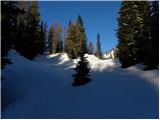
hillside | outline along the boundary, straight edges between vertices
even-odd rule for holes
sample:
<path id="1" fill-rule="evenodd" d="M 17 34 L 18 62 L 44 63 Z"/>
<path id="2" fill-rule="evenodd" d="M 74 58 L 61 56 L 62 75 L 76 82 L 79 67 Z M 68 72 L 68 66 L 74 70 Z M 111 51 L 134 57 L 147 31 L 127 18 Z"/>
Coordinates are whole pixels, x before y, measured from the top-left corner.
<path id="1" fill-rule="evenodd" d="M 159 95 L 158 90 L 159 86 L 158 77 L 158 70 L 143 71 L 140 69 L 144 66 L 141 64 L 131 67 L 127 69 L 121 69 L 118 60 L 114 59 L 102 60 L 99 59 L 93 55 L 85 55 L 90 64 L 91 71 L 90 73 L 92 81 L 90 83 L 80 87 L 72 87 L 73 80 L 72 75 L 74 73 L 73 68 L 77 62 L 77 59 L 71 60 L 67 57 L 66 53 L 61 53 L 50 55 L 45 54 L 37 56 L 33 61 L 27 60 L 14 50 L 9 51 L 9 57 L 14 64 L 7 65 L 6 68 L 2 70 L 2 74 L 6 78 L 1 82 L 2 88 L 2 118 L 71 118 L 140 118 L 158 118 L 159 114 L 158 107 L 158 99 Z"/>

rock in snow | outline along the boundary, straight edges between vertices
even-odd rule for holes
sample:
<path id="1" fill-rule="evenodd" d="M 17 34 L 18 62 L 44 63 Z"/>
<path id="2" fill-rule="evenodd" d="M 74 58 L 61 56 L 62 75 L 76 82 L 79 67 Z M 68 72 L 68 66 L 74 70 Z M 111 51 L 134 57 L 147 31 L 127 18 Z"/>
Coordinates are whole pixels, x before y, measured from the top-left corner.
<path id="1" fill-rule="evenodd" d="M 90 73 L 92 81 L 90 83 L 80 87 L 72 87 L 73 80 L 72 75 L 74 72 L 73 68 L 76 64 L 78 59 L 71 60 L 68 58 L 66 53 L 61 53 L 50 55 L 45 54 L 37 56 L 33 61 L 28 60 L 23 57 L 13 50 L 9 51 L 9 57 L 14 64 L 7 65 L 5 69 L 2 69 L 2 74 L 6 79 L 2 80 L 1 84 L 2 96 L 2 112 L 1 117 L 4 118 L 38 118 L 36 119 L 43 118 L 88 118 L 133 118 L 159 118 L 159 99 L 158 70 L 143 71 L 139 68 L 143 65 L 141 64 L 130 67 L 126 69 L 121 69 L 118 59 L 101 60 L 93 55 L 85 55 L 90 64 L 91 71 Z"/>

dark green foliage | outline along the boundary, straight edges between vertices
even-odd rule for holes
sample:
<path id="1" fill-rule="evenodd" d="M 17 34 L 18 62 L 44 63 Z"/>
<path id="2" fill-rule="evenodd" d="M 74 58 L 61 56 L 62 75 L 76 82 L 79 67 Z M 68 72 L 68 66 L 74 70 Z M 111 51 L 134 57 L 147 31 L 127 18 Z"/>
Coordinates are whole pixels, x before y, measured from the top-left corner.
<path id="1" fill-rule="evenodd" d="M 36 1 L 20 1 L 16 2 L 12 1 L 3 1 L 2 4 L 2 55 L 3 57 L 2 58 L 7 55 L 8 50 L 11 48 L 11 45 L 15 47 L 13 48 L 16 49 L 20 54 L 29 59 L 33 59 L 37 54 L 42 54 L 44 50 L 45 35 L 43 22 L 40 26 L 40 16 L 38 6 L 38 2 Z M 2 65 L 4 60 L 5 62 L 7 58 L 3 59 L 2 60 Z"/>
<path id="2" fill-rule="evenodd" d="M 100 34 L 98 32 L 97 39 L 97 47 L 96 56 L 101 59 L 102 59 L 102 54 L 101 47 L 100 38 Z"/>
<path id="3" fill-rule="evenodd" d="M 42 54 L 45 50 L 46 36 L 46 30 L 45 26 L 46 28 L 45 23 L 44 25 L 42 21 L 41 24 L 39 32 L 39 42 L 37 43 L 38 45 L 37 44 L 38 48 L 37 51 L 38 49 L 37 53 Z"/>
<path id="4" fill-rule="evenodd" d="M 26 29 L 27 29 L 26 34 L 27 32 L 28 37 L 26 45 L 27 45 L 26 48 L 26 54 L 25 56 L 30 59 L 34 59 L 32 58 L 35 57 L 37 54 L 38 53 L 40 52 L 38 46 L 40 41 L 39 38 L 39 29 L 40 15 L 38 9 L 38 2 L 36 1 L 32 1 L 32 2 L 28 15 L 29 19 L 28 17 L 28 25 Z"/>
<path id="5" fill-rule="evenodd" d="M 121 63 L 124 68 L 128 67 L 137 63 L 144 62 L 148 59 L 149 59 L 148 54 L 151 54 L 151 42 L 149 30 L 148 24 L 149 26 L 149 5 L 147 1 L 122 1 L 120 10 L 119 11 L 119 16 L 118 20 L 119 26 L 118 31 L 117 33 L 119 42 L 118 45 L 118 56 Z"/>
<path id="6" fill-rule="evenodd" d="M 44 38 L 45 34 L 43 28 L 43 24 L 40 24 L 40 16 L 39 12 L 38 3 L 37 1 L 29 1 L 31 2 L 25 1 L 19 1 L 19 7 L 24 10 L 24 13 L 18 16 L 17 19 L 17 30 L 18 28 L 17 35 L 18 39 L 16 43 L 15 42 L 16 49 L 20 54 L 29 59 L 33 59 L 37 54 L 42 54 L 44 50 Z"/>
<path id="7" fill-rule="evenodd" d="M 74 69 L 77 73 L 71 76 L 75 77 L 74 78 L 74 81 L 72 85 L 74 86 L 78 86 L 86 84 L 90 82 L 91 80 L 89 77 L 89 73 L 90 69 L 88 67 L 88 62 L 84 56 L 84 54 L 81 54 L 80 57 L 80 61 L 78 61 L 78 63 L 75 69 L 74 67 Z"/>
<path id="8" fill-rule="evenodd" d="M 150 11 L 149 25 L 149 29 L 151 37 L 151 44 L 150 42 L 151 46 L 150 50 L 151 54 L 147 57 L 149 57 L 146 62 L 146 64 L 149 66 L 145 69 L 152 69 L 157 68 L 157 67 L 159 64 L 159 2 L 157 1 L 153 1 L 149 3 L 151 4 Z"/>
<path id="9" fill-rule="evenodd" d="M 53 44 L 52 46 L 53 42 L 54 37 L 53 39 L 53 37 L 54 29 L 52 25 L 50 29 L 49 28 L 48 39 L 49 49 L 49 53 L 52 54 L 53 52 Z"/>
<path id="10" fill-rule="evenodd" d="M 63 47 L 62 34 L 62 28 L 60 24 L 55 24 L 52 26 L 51 27 L 49 31 L 48 39 L 49 43 L 49 50 L 50 54 L 55 53 L 62 52 L 63 51 Z"/>
<path id="11" fill-rule="evenodd" d="M 79 15 L 77 19 L 76 28 L 77 43 L 76 48 L 77 46 L 76 52 L 77 50 L 77 55 L 80 56 L 82 54 L 87 53 L 87 39 L 84 27 L 82 19 L 80 15 Z"/>
<path id="12" fill-rule="evenodd" d="M 64 48 L 63 45 L 64 47 L 63 42 L 61 39 L 60 44 L 60 52 L 63 52 L 64 50 Z"/>
<path id="13" fill-rule="evenodd" d="M 70 21 L 68 27 L 67 35 L 66 44 L 67 48 L 66 51 L 68 56 L 73 59 L 77 57 L 77 52 L 76 54 L 77 49 L 76 51 L 77 47 L 77 42 L 76 29 L 76 25 Z"/>
<path id="14" fill-rule="evenodd" d="M 87 50 L 89 51 L 86 53 L 90 54 L 94 54 L 94 46 L 93 42 L 89 42 Z"/>
<path id="15" fill-rule="evenodd" d="M 11 46 L 14 42 L 16 39 L 17 23 L 16 19 L 19 13 L 20 14 L 22 12 L 17 6 L 17 2 L 13 1 L 2 1 L 1 4 L 1 30 L 2 28 L 1 37 L 1 45 L 2 43 L 1 48 L 2 46 L 1 51 L 2 49 L 1 54 L 1 64 L 3 68 L 6 64 L 10 63 L 9 59 L 7 57 L 8 52 L 11 47 Z"/>
<path id="16" fill-rule="evenodd" d="M 76 24 L 70 21 L 68 26 L 67 37 L 65 41 L 65 49 L 67 53 L 70 58 L 76 58 L 80 56 L 82 54 L 87 53 L 87 39 L 83 23 L 82 18 L 79 16 L 78 16 Z"/>
<path id="17" fill-rule="evenodd" d="M 67 30 L 68 29 L 64 28 L 63 37 L 64 38 L 63 41 L 64 39 L 63 49 L 67 54 L 67 48 L 68 50 L 67 45 Z"/>

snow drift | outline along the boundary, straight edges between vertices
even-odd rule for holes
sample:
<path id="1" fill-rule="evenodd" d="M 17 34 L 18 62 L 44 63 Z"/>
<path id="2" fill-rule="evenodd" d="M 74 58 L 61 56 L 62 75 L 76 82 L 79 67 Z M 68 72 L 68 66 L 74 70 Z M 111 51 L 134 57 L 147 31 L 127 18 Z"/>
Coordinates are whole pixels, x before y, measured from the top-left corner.
<path id="1" fill-rule="evenodd" d="M 158 89 L 159 88 L 158 81 L 158 70 L 143 71 L 138 67 L 142 65 L 133 66 L 127 69 L 120 69 L 118 60 L 101 60 L 93 55 L 85 55 L 90 64 L 91 70 L 90 74 L 92 80 L 89 84 L 79 87 L 72 87 L 73 78 L 71 76 L 74 72 L 72 68 L 74 67 L 78 60 L 71 60 L 67 57 L 66 53 L 62 53 L 50 55 L 45 54 L 37 56 L 34 61 L 30 61 L 21 56 L 15 51 L 11 50 L 9 54 L 9 57 L 13 63 L 13 64 L 6 66 L 6 68 L 2 70 L 2 74 L 6 79 L 1 82 L 2 88 L 2 118 L 46 118 L 44 119 L 51 118 L 109 118 L 159 118 L 158 100 L 159 96 Z"/>

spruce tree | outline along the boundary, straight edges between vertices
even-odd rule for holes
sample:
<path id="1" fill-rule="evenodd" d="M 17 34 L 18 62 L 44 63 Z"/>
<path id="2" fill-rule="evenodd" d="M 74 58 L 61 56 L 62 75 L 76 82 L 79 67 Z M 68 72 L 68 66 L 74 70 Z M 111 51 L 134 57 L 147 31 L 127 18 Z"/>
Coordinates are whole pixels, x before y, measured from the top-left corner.
<path id="1" fill-rule="evenodd" d="M 60 24 L 56 23 L 57 24 L 52 25 L 49 31 L 48 39 L 49 43 L 49 50 L 50 54 L 54 53 L 58 53 L 63 51 L 63 47 L 62 34 L 62 28 Z"/>
<path id="2" fill-rule="evenodd" d="M 48 37 L 49 51 L 50 54 L 53 54 L 53 41 L 54 37 L 53 39 L 54 33 L 54 27 L 52 25 L 49 30 Z"/>
<path id="3" fill-rule="evenodd" d="M 17 29 L 17 19 L 16 21 L 17 16 L 21 13 L 21 11 L 18 7 L 18 6 L 17 2 L 13 1 L 2 1 L 1 4 L 1 27 L 2 31 L 1 36 L 1 45 L 2 43 L 1 48 L 2 46 L 1 51 L 2 49 L 1 53 L 1 57 L 2 67 L 5 67 L 3 66 L 9 63 L 11 63 L 7 57 L 6 59 L 9 49 L 10 49 L 12 44 L 14 44 L 14 42 L 15 42 L 17 38 L 16 39 L 17 35 L 16 37 Z"/>
<path id="4" fill-rule="evenodd" d="M 24 10 L 24 13 L 17 17 L 18 26 L 17 24 L 18 32 L 18 37 L 19 39 L 17 43 L 15 43 L 16 49 L 20 54 L 29 59 L 33 59 L 37 54 L 41 54 L 40 46 L 39 46 L 41 43 L 41 39 L 39 39 L 41 35 L 40 34 L 40 27 L 41 29 L 40 22 L 40 16 L 39 12 L 38 3 L 37 1 L 20 1 L 18 6 Z"/>
<path id="5" fill-rule="evenodd" d="M 120 10 L 119 11 L 119 15 L 118 22 L 119 26 L 117 34 L 119 42 L 118 43 L 118 53 L 119 59 L 123 67 L 125 68 L 140 62 L 144 62 L 147 58 L 147 54 L 150 53 L 150 43 L 148 25 L 148 20 L 149 6 L 147 1 L 122 1 Z"/>
<path id="6" fill-rule="evenodd" d="M 94 54 L 94 46 L 93 42 L 89 42 L 88 46 L 87 50 L 88 48 L 88 54 Z"/>
<path id="7" fill-rule="evenodd" d="M 76 51 L 77 56 L 80 56 L 82 54 L 87 53 L 87 39 L 84 26 L 83 23 L 83 21 L 80 15 L 79 15 L 77 19 L 76 26 L 76 30 L 77 40 L 77 44 L 74 46 L 78 49 L 75 49 Z"/>
<path id="8" fill-rule="evenodd" d="M 27 54 L 28 50 L 28 39 L 30 35 L 28 32 L 29 22 L 29 13 L 31 5 L 31 2 L 27 1 L 18 1 L 18 6 L 21 10 L 22 8 L 23 13 L 18 15 L 17 18 L 17 38 L 18 38 L 16 42 L 15 41 L 16 50 L 23 56 L 27 58 L 28 58 Z"/>
<path id="9" fill-rule="evenodd" d="M 150 4 L 150 9 L 149 24 L 149 29 L 151 37 L 151 42 L 150 55 L 148 55 L 148 60 L 147 58 L 146 64 L 149 66 L 145 69 L 152 69 L 157 68 L 157 67 L 159 64 L 159 2 L 157 1 L 151 1 Z"/>
<path id="10" fill-rule="evenodd" d="M 27 31 L 29 35 L 28 42 L 28 47 L 27 56 L 29 59 L 33 59 L 33 57 L 35 57 L 39 52 L 38 47 L 39 41 L 40 43 L 39 36 L 39 29 L 40 15 L 38 6 L 38 2 L 36 1 L 32 1 L 32 2 L 29 13 L 28 18 L 29 16 L 28 20 L 29 18 L 29 24 L 28 29 Z"/>
<path id="11" fill-rule="evenodd" d="M 63 36 L 64 40 L 63 38 L 64 42 L 63 48 L 66 53 L 67 53 L 68 49 L 67 51 L 68 47 L 67 49 L 67 30 L 68 29 L 64 28 Z"/>
<path id="12" fill-rule="evenodd" d="M 76 58 L 80 56 L 82 54 L 87 53 L 87 39 L 83 23 L 81 16 L 79 15 L 77 19 L 76 24 L 70 21 L 68 27 L 66 40 L 64 41 L 65 49 L 67 53 L 70 58 Z"/>
<path id="13" fill-rule="evenodd" d="M 77 48 L 76 46 L 77 42 L 76 29 L 76 25 L 72 22 L 70 21 L 68 26 L 67 35 L 66 42 L 67 50 L 67 54 L 70 58 L 75 59 L 73 58 L 77 58 L 77 52 L 76 54 Z"/>
<path id="14" fill-rule="evenodd" d="M 96 56 L 101 59 L 102 59 L 102 54 L 100 41 L 100 34 L 98 32 L 97 39 L 97 49 Z"/>
<path id="15" fill-rule="evenodd" d="M 89 73 L 90 70 L 88 65 L 88 61 L 87 61 L 85 56 L 84 58 L 84 54 L 81 54 L 80 57 L 80 61 L 78 61 L 76 68 L 73 69 L 76 71 L 76 74 L 72 75 L 74 78 L 74 82 L 71 84 L 74 86 L 78 86 L 86 84 L 90 82 L 92 80 L 88 77 L 90 76 Z"/>
<path id="16" fill-rule="evenodd" d="M 42 54 L 45 50 L 45 41 L 46 35 L 45 28 L 43 27 L 45 27 L 42 21 L 39 29 L 39 42 L 37 43 L 38 45 L 37 44 L 38 48 L 39 49 L 37 49 L 39 54 Z"/>

